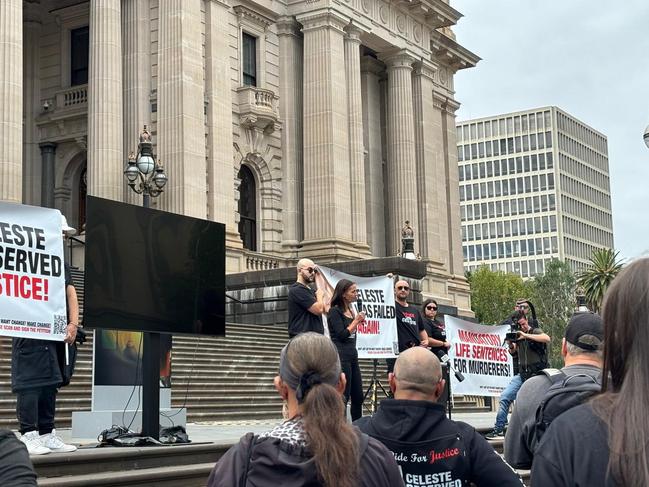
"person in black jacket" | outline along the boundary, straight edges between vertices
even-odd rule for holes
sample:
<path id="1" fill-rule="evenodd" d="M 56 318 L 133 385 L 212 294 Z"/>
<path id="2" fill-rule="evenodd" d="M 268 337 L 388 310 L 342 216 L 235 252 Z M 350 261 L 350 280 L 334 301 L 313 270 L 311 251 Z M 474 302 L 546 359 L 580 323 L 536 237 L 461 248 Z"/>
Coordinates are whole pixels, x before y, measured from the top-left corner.
<path id="1" fill-rule="evenodd" d="M 389 376 L 389 384 L 395 398 L 381 401 L 378 411 L 371 417 L 367 416 L 353 423 L 362 431 L 384 443 L 393 453 L 402 470 L 402 474 L 407 485 L 428 485 L 432 483 L 443 485 L 467 485 L 470 481 L 480 487 L 494 487 L 523 486 L 521 479 L 513 470 L 495 451 L 487 441 L 468 424 L 447 419 L 442 405 L 436 403 L 445 385 L 441 375 L 441 366 L 438 358 L 422 347 L 414 347 L 402 352 L 397 359 L 394 370 Z"/>
<path id="2" fill-rule="evenodd" d="M 647 351 L 649 344 L 649 258 L 641 258 L 628 265 L 615 278 L 605 295 L 602 316 L 604 327 L 604 362 L 602 374 L 602 393 L 589 402 L 570 409 L 556 418 L 543 436 L 535 452 L 531 478 L 534 486 L 569 486 L 649 486 L 649 417 L 646 412 L 649 401 L 649 355 Z"/>
<path id="3" fill-rule="evenodd" d="M 327 318 L 331 339 L 335 344 L 339 354 L 342 370 L 346 378 L 346 385 L 344 395 L 346 405 L 351 400 L 351 413 L 352 421 L 359 419 L 362 415 L 363 392 L 362 379 L 356 346 L 356 331 L 359 324 L 363 323 L 365 316 L 363 312 L 359 310 L 355 314 L 351 304 L 357 300 L 357 285 L 348 279 L 341 279 L 336 285 Z"/>
<path id="4" fill-rule="evenodd" d="M 12 338 L 12 354 L 11 371 L 12 391 L 17 395 L 17 416 L 21 436 L 20 440 L 25 444 L 30 455 L 40 455 L 52 452 L 71 452 L 77 449 L 74 445 L 65 444 L 56 433 L 54 421 L 57 389 L 64 383 L 58 360 L 58 348 L 68 346 L 58 342 L 36 339 Z M 65 285 L 67 312 L 67 327 L 64 342 L 69 345 L 75 342 L 79 323 L 79 307 L 75 288 L 72 282 L 69 265 L 65 264 Z M 63 232 L 72 234 L 76 231 L 67 224 L 65 217 L 61 215 Z"/>
<path id="5" fill-rule="evenodd" d="M 207 487 L 260 486 L 307 487 L 394 487 L 403 486 L 397 463 L 388 449 L 378 441 L 360 432 L 346 421 L 341 394 L 345 387 L 345 376 L 341 372 L 338 353 L 330 338 L 309 331 L 292 339 L 281 352 L 279 374 L 274 381 L 275 387 L 288 406 L 288 419 L 270 431 L 258 436 L 247 434 L 219 460 L 208 479 Z"/>
<path id="6" fill-rule="evenodd" d="M 428 345 L 431 351 L 439 358 L 446 354 L 451 345 L 447 340 L 445 326 L 442 322 L 437 319 L 438 305 L 435 299 L 429 298 L 424 301 L 421 307 L 421 313 L 425 330 L 428 336 Z M 446 405 L 448 401 L 448 388 L 446 386 L 439 398 L 439 402 Z M 448 387 L 450 378 L 448 367 L 443 367 L 443 377 Z"/>

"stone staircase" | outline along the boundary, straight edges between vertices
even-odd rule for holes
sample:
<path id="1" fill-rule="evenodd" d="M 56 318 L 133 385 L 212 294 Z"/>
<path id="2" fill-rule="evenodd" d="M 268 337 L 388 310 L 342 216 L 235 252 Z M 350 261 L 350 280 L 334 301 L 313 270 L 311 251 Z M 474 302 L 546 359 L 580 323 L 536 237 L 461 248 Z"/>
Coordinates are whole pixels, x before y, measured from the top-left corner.
<path id="1" fill-rule="evenodd" d="M 204 422 L 270 419 L 278 419 L 281 413 L 281 402 L 271 382 L 278 371 L 279 354 L 287 339 L 286 330 L 281 327 L 272 327 L 253 325 L 227 324 L 226 337 L 217 338 L 176 336 L 173 340 L 172 367 L 172 408 L 187 407 L 188 422 Z M 87 342 L 80 347 L 75 373 L 71 384 L 61 389 L 57 399 L 57 426 L 69 428 L 72 411 L 90 410 L 93 332 L 89 332 Z M 11 339 L 0 336 L 0 427 L 15 428 L 15 395 L 10 391 Z M 482 411 L 489 410 L 476 398 L 465 398 L 455 396 L 454 411 Z M 360 360 L 366 388 L 371 381 L 372 365 L 371 360 Z M 378 375 L 380 379 L 385 379 L 385 364 L 379 360 Z M 379 400 L 384 394 L 379 390 Z"/>

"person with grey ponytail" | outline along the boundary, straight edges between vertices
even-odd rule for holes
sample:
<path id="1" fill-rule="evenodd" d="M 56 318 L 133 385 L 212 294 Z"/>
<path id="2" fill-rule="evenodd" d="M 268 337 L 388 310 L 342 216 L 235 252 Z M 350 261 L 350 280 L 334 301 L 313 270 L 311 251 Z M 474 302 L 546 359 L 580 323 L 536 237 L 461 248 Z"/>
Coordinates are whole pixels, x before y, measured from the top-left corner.
<path id="1" fill-rule="evenodd" d="M 310 332 L 297 335 L 283 349 L 280 356 L 279 375 L 274 378 L 275 388 L 286 403 L 288 419 L 270 431 L 259 435 L 248 433 L 221 458 L 212 471 L 208 481 L 208 487 L 255 487 L 280 485 L 284 487 L 312 486 L 325 487 L 384 487 L 403 486 L 403 481 L 392 453 L 378 441 L 365 435 L 346 421 L 342 395 L 345 388 L 345 377 L 342 373 L 337 349 L 328 337 L 315 333 Z"/>

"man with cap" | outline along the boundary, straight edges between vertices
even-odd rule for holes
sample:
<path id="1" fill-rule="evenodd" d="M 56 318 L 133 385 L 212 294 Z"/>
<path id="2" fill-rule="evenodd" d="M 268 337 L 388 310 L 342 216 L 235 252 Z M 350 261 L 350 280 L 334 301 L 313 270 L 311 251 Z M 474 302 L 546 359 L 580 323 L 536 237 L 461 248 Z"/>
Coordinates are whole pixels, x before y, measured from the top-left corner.
<path id="1" fill-rule="evenodd" d="M 520 390 L 513 411 L 505 439 L 505 457 L 508 463 L 516 468 L 531 468 L 533 457 L 534 432 L 537 408 L 543 400 L 552 384 L 551 375 L 553 369 L 549 369 L 547 374 L 542 374 L 532 377 L 524 383 Z M 603 359 L 603 342 L 604 336 L 602 320 L 599 315 L 588 312 L 581 312 L 573 315 L 566 329 L 562 344 L 561 353 L 565 364 L 561 371 L 567 378 L 582 375 L 589 376 L 600 384 Z"/>
<path id="2" fill-rule="evenodd" d="M 20 440 L 24 443 L 30 455 L 41 455 L 53 452 L 69 452 L 77 450 L 75 446 L 66 444 L 57 436 L 54 423 L 56 398 L 57 391 L 64 381 L 58 359 L 58 348 L 66 345 L 56 342 L 36 339 L 14 338 L 12 342 L 12 366 L 11 370 L 12 390 L 17 396 L 17 416 L 21 436 Z M 79 325 L 79 309 L 76 291 L 71 279 L 70 267 L 65 263 L 65 281 L 67 317 L 65 344 L 74 343 Z M 61 225 L 63 236 L 75 234 L 76 230 L 68 225 L 65 216 L 61 215 Z"/>

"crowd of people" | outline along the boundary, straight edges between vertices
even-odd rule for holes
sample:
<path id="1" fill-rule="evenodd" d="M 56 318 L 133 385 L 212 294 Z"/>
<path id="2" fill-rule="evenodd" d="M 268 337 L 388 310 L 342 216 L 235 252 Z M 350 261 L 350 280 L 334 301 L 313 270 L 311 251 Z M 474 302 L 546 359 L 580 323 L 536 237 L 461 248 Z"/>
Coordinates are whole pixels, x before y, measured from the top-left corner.
<path id="1" fill-rule="evenodd" d="M 363 388 L 356 349 L 356 333 L 366 316 L 357 304 L 357 284 L 344 278 L 338 282 L 329 301 L 322 292 L 311 287 L 318 269 L 308 258 L 298 261 L 297 280 L 289 289 L 289 341 L 280 353 L 279 373 L 274 380 L 275 389 L 284 402 L 285 420 L 267 433 L 246 435 L 214 465 L 207 486 L 397 486 L 522 486 L 522 480 L 513 468 L 530 469 L 533 486 L 649 486 L 649 423 L 643 410 L 649 402 L 649 359 L 644 349 L 649 343 L 649 257 L 629 264 L 616 278 L 605 295 L 602 316 L 584 310 L 574 314 L 567 325 L 560 347 L 565 366 L 559 370 L 547 367 L 547 345 L 551 338 L 541 330 L 530 300 L 519 300 L 507 322 L 513 331 L 506 338 L 509 352 L 515 357 L 519 368 L 501 397 L 494 431 L 485 438 L 468 424 L 448 419 L 441 400 L 447 385 L 438 356 L 450 347 L 442 323 L 437 319 L 438 303 L 428 298 L 420 309 L 409 303 L 410 285 L 404 279 L 395 282 L 396 319 L 399 355 L 387 363 L 390 398 L 382 400 L 375 415 L 362 417 Z M 35 477 L 26 460 L 28 441 L 18 442 L 13 434 L 0 434 L 0 479 L 3 485 L 35 485 Z M 20 423 L 26 434 L 50 429 L 49 416 L 34 409 L 35 418 Z M 499 456 L 486 438 L 504 435 L 504 457 Z M 4 483 L 10 475 L 22 477 L 24 483 Z M 346 406 L 349 402 L 353 423 L 347 419 Z M 327 316 L 328 337 L 321 316 Z M 512 402 L 514 406 L 508 426 L 507 420 Z"/>

